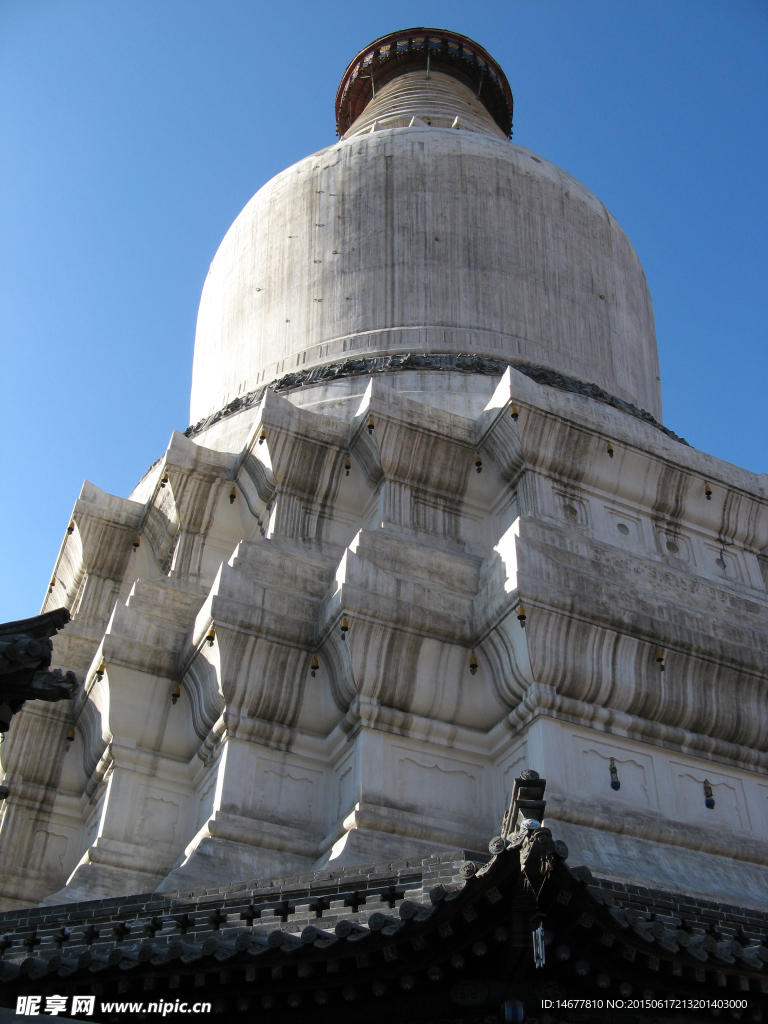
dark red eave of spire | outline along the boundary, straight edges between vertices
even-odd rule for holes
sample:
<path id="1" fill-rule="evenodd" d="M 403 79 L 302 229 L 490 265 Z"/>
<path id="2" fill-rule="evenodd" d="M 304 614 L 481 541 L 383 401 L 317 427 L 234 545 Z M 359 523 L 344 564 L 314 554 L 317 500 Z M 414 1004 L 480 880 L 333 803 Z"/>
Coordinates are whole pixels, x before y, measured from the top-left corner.
<path id="1" fill-rule="evenodd" d="M 509 84 L 502 70 L 485 49 L 466 36 L 440 29 L 413 28 L 384 35 L 361 50 L 347 67 L 337 91 L 335 109 L 337 135 L 342 136 L 360 115 L 373 97 L 375 89 L 397 74 L 427 66 L 445 71 L 467 84 L 474 91 L 505 135 L 510 138 L 512 132 L 513 98 Z"/>

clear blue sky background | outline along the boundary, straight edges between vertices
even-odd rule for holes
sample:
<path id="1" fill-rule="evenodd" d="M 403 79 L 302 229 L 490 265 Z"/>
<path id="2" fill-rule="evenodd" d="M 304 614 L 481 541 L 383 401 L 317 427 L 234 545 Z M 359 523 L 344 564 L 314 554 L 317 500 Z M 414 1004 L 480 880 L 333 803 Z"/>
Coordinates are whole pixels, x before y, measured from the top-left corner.
<path id="1" fill-rule="evenodd" d="M 256 190 L 283 167 L 334 141 L 333 100 L 347 63 L 362 46 L 385 32 L 416 25 L 446 27 L 467 34 L 486 46 L 506 71 L 515 97 L 515 140 L 567 169 L 600 197 L 626 230 L 644 265 L 654 302 L 661 363 L 665 422 L 698 448 L 757 472 L 767 471 L 766 237 L 768 4 L 763 0 L 506 0 L 502 2 L 264 3 L 253 0 L 1 0 L 0 5 L 0 278 L 1 414 L 0 622 L 37 613 L 82 479 L 125 497 L 149 465 L 163 453 L 173 428 L 186 428 L 198 297 L 210 262 L 230 223 Z"/>

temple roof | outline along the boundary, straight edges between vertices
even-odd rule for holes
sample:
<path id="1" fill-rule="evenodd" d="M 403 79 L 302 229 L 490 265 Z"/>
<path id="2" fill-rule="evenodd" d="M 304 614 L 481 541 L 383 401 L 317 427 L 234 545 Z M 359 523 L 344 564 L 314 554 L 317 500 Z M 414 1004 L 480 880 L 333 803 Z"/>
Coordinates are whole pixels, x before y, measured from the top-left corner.
<path id="1" fill-rule="evenodd" d="M 36 617 L 0 624 L 0 733 L 7 731 L 12 715 L 18 713 L 26 700 L 36 699 L 53 702 L 73 697 L 79 685 L 73 672 L 62 673 L 60 669 L 49 671 L 53 648 L 50 638 L 69 621 L 70 615 L 67 609 L 59 608 Z"/>
<path id="2" fill-rule="evenodd" d="M 326 869 L 284 879 L 257 880 L 197 891 L 161 893 L 10 912 L 1 915 L 0 1004 L 14 1005 L 17 995 L 90 992 L 103 1000 L 173 1001 L 180 998 L 212 1001 L 214 1012 L 237 1016 L 237 1011 L 272 1010 L 280 1020 L 294 1008 L 310 1012 L 312 1021 L 429 1021 L 447 1018 L 453 1021 L 523 1020 L 525 1014 L 539 1017 L 542 1000 L 583 999 L 623 1000 L 747 999 L 751 1014 L 768 1009 L 768 914 L 593 878 L 587 866 L 568 868 L 566 844 L 554 840 L 549 829 L 532 822 L 505 838 L 491 839 L 489 857 L 458 850 L 425 858 L 336 870 Z M 649 1016 L 642 1005 L 621 1017 L 626 1021 L 673 1019 L 671 1010 Z M 570 1014 L 556 1008 L 554 1020 L 570 1020 Z"/>

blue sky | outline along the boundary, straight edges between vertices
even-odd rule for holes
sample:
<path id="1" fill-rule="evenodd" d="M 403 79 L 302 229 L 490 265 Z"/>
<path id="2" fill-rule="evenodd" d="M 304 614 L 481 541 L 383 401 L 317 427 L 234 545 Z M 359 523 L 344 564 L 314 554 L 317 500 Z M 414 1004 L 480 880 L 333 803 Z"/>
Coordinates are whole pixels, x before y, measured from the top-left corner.
<path id="1" fill-rule="evenodd" d="M 644 265 L 653 297 L 660 353 L 665 423 L 702 450 L 757 472 L 767 472 L 766 238 L 768 5 L 762 0 L 507 0 L 503 2 L 263 3 L 252 0 L 1 0 L 0 13 L 0 345 L 2 352 L 0 552 L 0 622 L 37 613 L 83 478 L 124 497 L 166 446 L 172 430 L 187 427 L 195 321 L 200 292 L 211 259 L 230 224 L 254 192 L 281 168 L 333 142 L 335 88 L 349 60 L 369 41 L 386 32 L 419 24 L 455 29 L 484 44 L 507 72 L 515 99 L 514 139 L 565 168 L 599 196 L 626 230 Z"/>

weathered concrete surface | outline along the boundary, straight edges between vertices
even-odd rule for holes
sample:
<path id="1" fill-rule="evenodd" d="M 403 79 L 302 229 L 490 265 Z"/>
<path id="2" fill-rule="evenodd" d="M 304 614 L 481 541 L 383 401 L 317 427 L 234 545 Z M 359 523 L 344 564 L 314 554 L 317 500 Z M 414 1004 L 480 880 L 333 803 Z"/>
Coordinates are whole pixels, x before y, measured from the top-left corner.
<path id="1" fill-rule="evenodd" d="M 659 374 L 652 308 L 645 277 L 632 245 L 606 208 L 574 178 L 526 149 L 482 131 L 414 124 L 350 137 L 297 163 L 272 179 L 252 199 L 230 229 L 212 263 L 201 299 L 196 338 L 190 420 L 193 424 L 232 399 L 291 370 L 330 362 L 350 355 L 418 351 L 469 352 L 541 364 L 597 384 L 661 418 Z M 456 116 L 464 110 L 456 98 Z"/>

